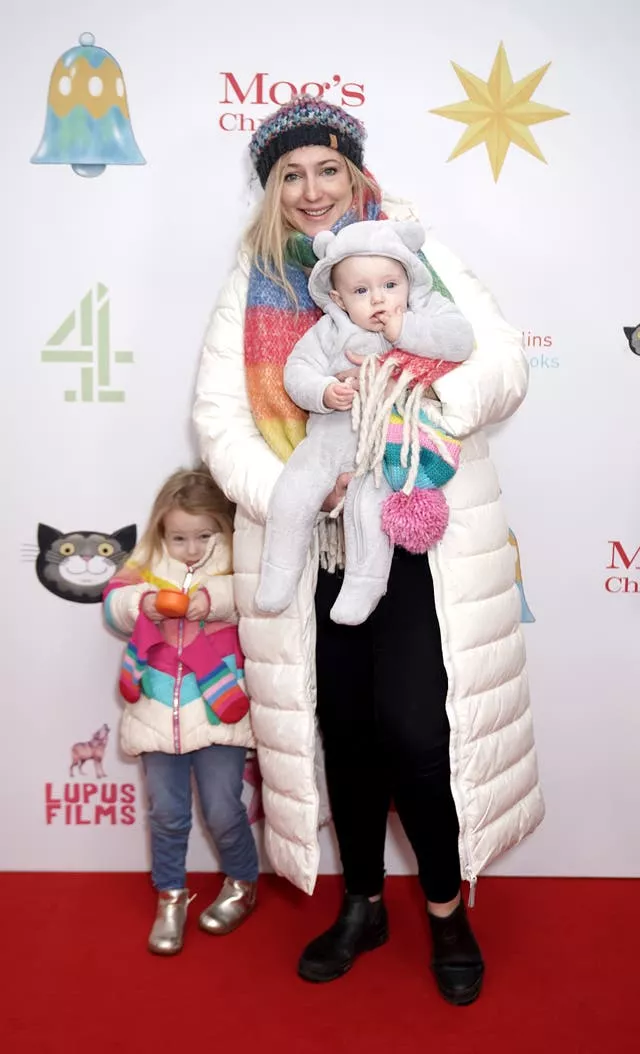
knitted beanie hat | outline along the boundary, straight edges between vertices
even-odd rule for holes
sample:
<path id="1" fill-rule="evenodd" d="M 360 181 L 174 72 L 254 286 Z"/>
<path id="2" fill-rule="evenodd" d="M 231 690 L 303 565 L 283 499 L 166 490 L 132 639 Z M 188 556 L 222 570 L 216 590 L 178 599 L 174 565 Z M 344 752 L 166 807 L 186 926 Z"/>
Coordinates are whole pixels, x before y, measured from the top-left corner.
<path id="1" fill-rule="evenodd" d="M 273 114 L 266 118 L 252 136 L 249 149 L 252 161 L 263 187 L 275 162 L 284 155 L 300 147 L 315 145 L 328 147 L 337 151 L 350 160 L 359 168 L 363 168 L 363 150 L 366 132 L 363 124 L 344 110 L 321 99 L 307 94 L 294 97 Z"/>

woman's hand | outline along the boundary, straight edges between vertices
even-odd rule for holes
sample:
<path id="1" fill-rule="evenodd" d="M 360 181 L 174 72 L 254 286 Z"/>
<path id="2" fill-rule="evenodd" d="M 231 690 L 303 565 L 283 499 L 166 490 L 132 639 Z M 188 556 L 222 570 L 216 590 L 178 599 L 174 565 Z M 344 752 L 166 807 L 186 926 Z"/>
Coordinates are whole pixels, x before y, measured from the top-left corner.
<path id="1" fill-rule="evenodd" d="M 341 381 L 345 381 L 353 386 L 354 390 L 359 391 L 359 381 L 360 367 L 364 361 L 364 356 L 347 351 L 345 356 L 356 365 L 353 369 L 336 373 L 336 377 Z M 385 398 L 389 396 L 395 385 L 395 381 L 390 377 L 385 390 Z"/>
<path id="2" fill-rule="evenodd" d="M 156 592 L 151 592 L 144 596 L 139 609 L 154 623 L 159 623 L 166 619 L 164 615 L 157 611 L 156 604 Z"/>
<path id="3" fill-rule="evenodd" d="M 354 391 L 359 391 L 359 378 L 360 368 L 364 360 L 365 356 L 347 351 L 346 356 L 349 360 L 354 363 L 354 368 L 338 372 L 336 376 L 340 382 L 349 384 Z"/>
<path id="4" fill-rule="evenodd" d="M 210 608 L 210 602 L 207 593 L 203 590 L 198 590 L 193 596 L 190 601 L 185 618 L 189 621 L 200 621 L 204 619 L 208 616 Z"/>
<path id="5" fill-rule="evenodd" d="M 344 473 L 339 476 L 333 489 L 325 500 L 321 508 L 322 512 L 331 512 L 344 499 L 346 492 L 348 486 L 353 477 L 353 473 Z"/>

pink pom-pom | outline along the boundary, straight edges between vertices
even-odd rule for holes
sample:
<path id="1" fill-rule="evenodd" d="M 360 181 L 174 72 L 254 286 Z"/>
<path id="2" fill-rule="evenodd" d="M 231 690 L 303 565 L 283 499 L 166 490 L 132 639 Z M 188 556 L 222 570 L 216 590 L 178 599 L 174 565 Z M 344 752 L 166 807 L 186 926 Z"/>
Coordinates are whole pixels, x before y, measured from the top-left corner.
<path id="1" fill-rule="evenodd" d="M 382 525 L 384 530 L 395 545 L 399 545 L 412 553 L 424 553 L 441 539 L 449 522 L 449 507 L 441 489 L 415 489 L 408 496 L 401 491 L 393 493 L 384 503 L 382 513 Z"/>

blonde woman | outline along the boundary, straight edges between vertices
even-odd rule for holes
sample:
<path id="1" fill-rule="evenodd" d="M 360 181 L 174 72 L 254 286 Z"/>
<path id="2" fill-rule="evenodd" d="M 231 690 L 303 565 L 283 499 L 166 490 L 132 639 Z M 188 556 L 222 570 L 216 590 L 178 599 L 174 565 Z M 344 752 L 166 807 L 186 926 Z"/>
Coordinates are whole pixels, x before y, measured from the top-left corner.
<path id="1" fill-rule="evenodd" d="M 242 796 L 246 748 L 253 745 L 236 623 L 231 556 L 232 507 L 205 470 L 179 470 L 168 479 L 156 496 L 146 533 L 124 568 L 112 579 L 105 592 L 104 607 L 107 623 L 114 629 L 131 637 L 121 669 L 120 688 L 126 704 L 121 726 L 121 744 L 125 754 L 141 757 L 148 792 L 153 884 L 158 892 L 157 914 L 147 943 L 151 952 L 170 956 L 181 950 L 189 900 L 185 868 L 191 820 L 191 779 L 194 775 L 206 825 L 219 852 L 225 879 L 220 895 L 200 916 L 200 927 L 213 935 L 226 935 L 242 923 L 255 907 L 258 870 L 256 849 Z"/>
<path id="2" fill-rule="evenodd" d="M 262 616 L 255 605 L 266 517 L 274 486 L 288 457 L 305 435 L 305 416 L 286 396 L 282 377 L 289 352 L 320 315 L 307 290 L 315 235 L 361 219 L 417 219 L 408 204 L 383 196 L 363 161 L 364 127 L 344 110 L 308 96 L 296 98 L 264 121 L 251 140 L 251 157 L 265 193 L 213 315 L 202 356 L 194 414 L 203 457 L 217 482 L 237 507 L 234 542 L 236 595 L 252 716 L 263 780 L 267 849 L 275 870 L 311 894 L 319 866 L 318 824 L 326 819 L 322 793 L 323 763 L 345 881 L 345 895 L 337 921 L 305 948 L 298 966 L 300 976 L 311 982 L 333 981 L 350 969 L 358 955 L 387 941 L 388 927 L 383 897 L 385 834 L 392 800 L 416 855 L 432 936 L 432 966 L 442 996 L 457 1005 L 473 1002 L 481 990 L 484 964 L 461 898 L 461 879 L 473 886 L 484 867 L 538 826 L 544 811 L 536 764 L 513 553 L 483 427 L 507 418 L 520 404 L 527 389 L 527 367 L 519 333 L 504 321 L 493 298 L 451 253 L 429 235 L 423 250 L 437 290 L 452 299 L 473 327 L 476 345 L 470 359 L 436 383 L 428 417 L 463 442 L 459 472 L 446 488 L 451 520 L 442 540 L 426 557 L 395 549 L 387 591 L 373 614 L 362 626 L 335 625 L 328 616 L 342 584 L 334 522 L 321 521 L 294 602 L 281 616 Z M 341 501 L 349 477 L 340 477 L 323 505 L 326 513 Z"/>

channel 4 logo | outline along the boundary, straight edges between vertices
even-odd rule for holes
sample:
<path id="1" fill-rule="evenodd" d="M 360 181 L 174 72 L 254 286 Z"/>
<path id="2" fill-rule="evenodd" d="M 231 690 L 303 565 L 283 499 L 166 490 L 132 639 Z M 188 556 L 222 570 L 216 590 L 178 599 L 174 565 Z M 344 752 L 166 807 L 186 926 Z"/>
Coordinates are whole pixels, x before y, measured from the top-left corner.
<path id="1" fill-rule="evenodd" d="M 113 366 L 133 364 L 133 351 L 113 350 L 111 342 L 111 311 L 108 287 L 98 282 L 94 289 L 89 290 L 74 309 L 67 316 L 49 340 L 41 353 L 41 361 L 48 364 L 75 365 L 79 367 L 79 382 L 77 388 L 64 389 L 64 400 L 68 402 L 87 402 L 120 403 L 125 400 L 125 391 L 113 385 Z"/>

